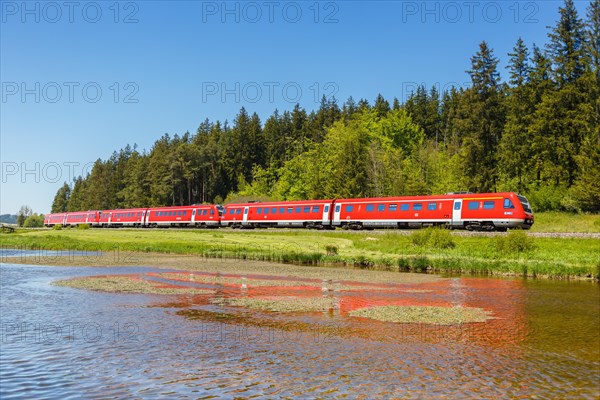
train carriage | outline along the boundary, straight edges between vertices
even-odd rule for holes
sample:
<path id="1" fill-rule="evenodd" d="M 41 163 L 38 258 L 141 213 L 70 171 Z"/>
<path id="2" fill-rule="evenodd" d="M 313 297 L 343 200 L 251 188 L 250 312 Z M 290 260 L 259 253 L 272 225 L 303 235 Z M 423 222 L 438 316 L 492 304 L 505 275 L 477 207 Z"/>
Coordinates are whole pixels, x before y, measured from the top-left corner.
<path id="1" fill-rule="evenodd" d="M 144 219 L 147 209 L 145 208 L 135 208 L 131 209 L 124 209 L 108 210 L 102 211 L 99 220 L 99 225 L 107 227 L 141 227 L 144 223 Z"/>
<path id="2" fill-rule="evenodd" d="M 220 227 L 220 215 L 219 208 L 215 205 L 191 205 L 193 206 L 169 207 L 157 207 L 148 209 L 148 212 L 145 223 L 148 226 L 163 226 L 161 227 L 175 226 Z"/>
<path id="3" fill-rule="evenodd" d="M 67 213 L 56 213 L 54 214 L 46 214 L 44 220 L 44 225 L 47 227 L 52 227 L 56 225 L 58 225 L 62 226 L 65 224 L 65 220 L 67 216 Z"/>
<path id="4" fill-rule="evenodd" d="M 66 213 L 67 215 L 63 224 L 65 226 L 75 226 L 80 225 L 87 224 L 91 226 L 98 226 L 98 211 L 85 211 L 83 212 L 72 212 Z"/>
<path id="5" fill-rule="evenodd" d="M 517 228 L 529 229 L 533 223 L 533 214 L 526 198 L 514 193 L 493 193 L 483 194 L 461 193 L 451 193 L 444 195 L 354 199 L 341 199 L 335 201 L 332 226 L 352 229 L 375 228 L 404 228 L 442 225 L 458 229 L 481 230 L 505 230 L 509 228 Z"/>
<path id="6" fill-rule="evenodd" d="M 331 227 L 332 200 L 310 200 L 306 201 L 272 202 L 260 202 L 252 203 L 232 204 L 225 206 L 222 221 L 223 226 L 240 227 L 300 227 L 312 229 L 326 229 Z"/>

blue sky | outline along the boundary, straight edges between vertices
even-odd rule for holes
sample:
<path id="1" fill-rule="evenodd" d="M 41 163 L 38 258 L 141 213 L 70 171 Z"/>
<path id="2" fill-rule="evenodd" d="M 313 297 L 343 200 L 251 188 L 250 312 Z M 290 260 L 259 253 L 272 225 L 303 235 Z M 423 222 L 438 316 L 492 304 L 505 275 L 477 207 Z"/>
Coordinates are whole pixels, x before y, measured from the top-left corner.
<path id="1" fill-rule="evenodd" d="M 308 110 L 316 109 L 321 95 L 334 95 L 341 103 L 350 96 L 372 100 L 381 92 L 386 98 L 404 100 L 419 83 L 444 89 L 452 85 L 468 85 L 470 59 L 483 39 L 489 42 L 500 62 L 501 75 L 505 76 L 507 55 L 520 35 L 529 46 L 546 44 L 549 24 L 554 27 L 562 1 L 394 1 L 307 1 L 216 2 L 212 1 L 39 2 L 1 1 L 0 46 L 0 76 L 2 84 L 0 119 L 0 156 L 2 165 L 0 213 L 15 213 L 25 203 L 36 212 L 49 212 L 54 194 L 64 181 L 88 171 L 93 160 L 109 157 L 113 151 L 133 143 L 146 150 L 164 133 L 195 132 L 201 121 L 232 119 L 242 106 L 264 119 L 276 109 L 291 109 L 297 101 Z M 588 1 L 576 2 L 582 17 Z"/>

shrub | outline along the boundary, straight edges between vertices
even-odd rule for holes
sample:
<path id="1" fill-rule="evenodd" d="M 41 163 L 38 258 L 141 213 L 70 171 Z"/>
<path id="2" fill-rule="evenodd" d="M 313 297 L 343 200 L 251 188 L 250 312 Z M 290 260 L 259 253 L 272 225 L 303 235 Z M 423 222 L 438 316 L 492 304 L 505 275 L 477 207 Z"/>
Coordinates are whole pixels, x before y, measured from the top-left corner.
<path id="1" fill-rule="evenodd" d="M 411 234 L 411 239 L 412 243 L 416 246 L 421 247 L 427 246 L 428 243 L 430 239 L 431 233 L 431 228 L 420 230 L 415 232 Z"/>
<path id="2" fill-rule="evenodd" d="M 505 253 L 524 253 L 533 251 L 536 247 L 533 237 L 528 236 L 524 231 L 520 230 L 513 230 L 508 233 L 508 235 L 496 238 L 496 248 L 498 252 Z"/>
<path id="3" fill-rule="evenodd" d="M 443 228 L 437 228 L 431 230 L 431 235 L 429 241 L 430 246 L 435 248 L 446 249 L 453 249 L 456 245 L 452 236 L 449 231 Z"/>
<path id="4" fill-rule="evenodd" d="M 450 249 L 455 247 L 455 243 L 453 238 L 449 231 L 443 228 L 429 228 L 414 232 L 411 236 L 411 240 L 414 245 L 420 247 L 430 247 L 444 249 Z"/>
<path id="5" fill-rule="evenodd" d="M 333 256 L 338 255 L 338 247 L 334 245 L 326 245 L 325 248 L 326 254 L 329 256 Z"/>
<path id="6" fill-rule="evenodd" d="M 53 225 L 52 229 L 55 230 L 62 230 L 62 225 L 60 225 L 56 224 L 58 225 Z"/>
<path id="7" fill-rule="evenodd" d="M 85 230 L 90 229 L 90 225 L 88 224 L 78 224 L 77 227 L 78 230 Z"/>

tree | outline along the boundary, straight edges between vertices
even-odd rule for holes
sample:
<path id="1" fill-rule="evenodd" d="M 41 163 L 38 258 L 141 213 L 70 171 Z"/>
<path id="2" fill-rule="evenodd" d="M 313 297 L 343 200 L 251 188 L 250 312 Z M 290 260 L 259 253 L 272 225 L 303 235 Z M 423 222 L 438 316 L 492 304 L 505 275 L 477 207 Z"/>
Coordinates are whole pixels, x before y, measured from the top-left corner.
<path id="1" fill-rule="evenodd" d="M 498 59 L 494 56 L 492 51 L 485 41 L 480 44 L 478 52 L 471 59 L 471 69 L 467 71 L 471 77 L 473 86 L 465 92 L 461 99 L 461 107 L 458 126 L 464 136 L 461 151 L 464 164 L 464 172 L 469 180 L 468 189 L 472 191 L 495 191 L 497 178 L 497 146 L 500 140 L 504 124 L 504 111 L 501 101 L 502 94 L 499 85 L 499 74 L 497 70 Z"/>
<path id="2" fill-rule="evenodd" d="M 68 211 L 68 205 L 71 192 L 71 189 L 67 182 L 64 182 L 63 186 L 58 190 L 54 198 L 53 203 L 51 209 L 51 213 L 60 213 Z"/>
<path id="3" fill-rule="evenodd" d="M 42 214 L 33 213 L 24 220 L 23 226 L 27 228 L 36 228 L 43 227 L 44 225 L 44 215 Z"/>
<path id="4" fill-rule="evenodd" d="M 26 205 L 22 205 L 18 213 L 17 220 L 17 224 L 19 227 L 23 227 L 25 221 L 32 213 L 32 211 L 30 207 Z"/>
<path id="5" fill-rule="evenodd" d="M 565 0 L 564 7 L 559 7 L 560 19 L 557 24 L 548 35 L 550 41 L 547 46 L 547 51 L 551 58 L 554 67 L 553 72 L 556 82 L 561 86 L 565 84 L 573 83 L 582 76 L 585 70 L 584 57 L 584 50 L 585 36 L 583 23 L 579 17 L 573 0 Z"/>
<path id="6" fill-rule="evenodd" d="M 529 58 L 528 50 L 521 37 L 520 36 L 513 50 L 513 52 L 508 54 L 510 58 L 508 68 L 510 72 L 510 79 L 509 81 L 511 85 L 519 87 L 523 85 L 528 81 L 530 73 Z"/>

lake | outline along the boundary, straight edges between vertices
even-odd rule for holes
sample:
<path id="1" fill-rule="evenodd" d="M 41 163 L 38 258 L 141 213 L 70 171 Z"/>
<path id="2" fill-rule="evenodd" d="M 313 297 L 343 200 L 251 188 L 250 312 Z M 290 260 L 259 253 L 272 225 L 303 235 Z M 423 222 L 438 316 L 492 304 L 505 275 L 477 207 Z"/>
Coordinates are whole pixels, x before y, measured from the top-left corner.
<path id="1" fill-rule="evenodd" d="M 248 276 L 244 286 L 202 282 L 193 278 L 180 284 L 215 289 L 211 294 L 151 295 L 95 292 L 51 285 L 55 280 L 96 275 L 130 275 L 161 282 L 177 283 L 177 271 L 144 267 L 58 267 L 2 263 L 0 267 L 2 344 L 0 363 L 0 398 L 144 398 L 279 397 L 424 398 L 447 397 L 495 398 L 516 397 L 561 398 L 598 398 L 600 394 L 600 290 L 597 283 L 461 277 L 407 285 L 352 286 L 349 282 L 323 282 L 326 287 L 294 286 L 252 286 L 254 276 Z M 380 305 L 481 307 L 494 317 L 484 322 L 447 325 L 384 322 L 349 316 L 353 310 Z M 238 296 L 253 298 L 287 297 L 330 298 L 334 305 L 324 311 L 281 313 L 248 309 L 214 302 L 215 297 L 226 298 Z"/>

